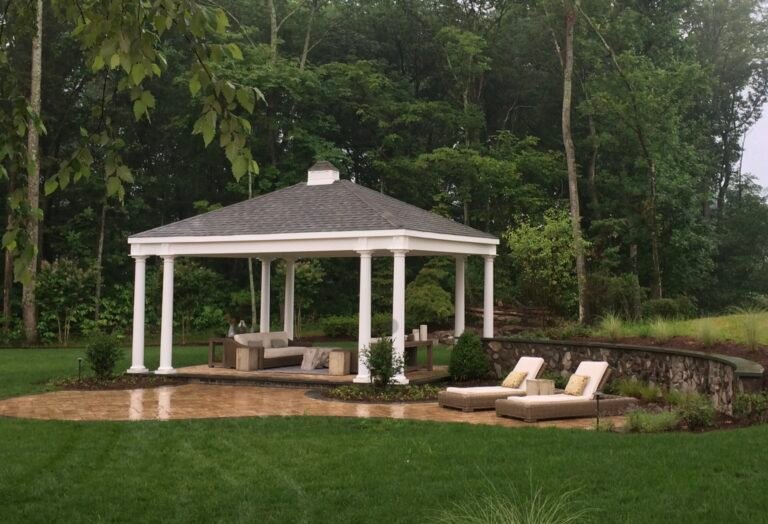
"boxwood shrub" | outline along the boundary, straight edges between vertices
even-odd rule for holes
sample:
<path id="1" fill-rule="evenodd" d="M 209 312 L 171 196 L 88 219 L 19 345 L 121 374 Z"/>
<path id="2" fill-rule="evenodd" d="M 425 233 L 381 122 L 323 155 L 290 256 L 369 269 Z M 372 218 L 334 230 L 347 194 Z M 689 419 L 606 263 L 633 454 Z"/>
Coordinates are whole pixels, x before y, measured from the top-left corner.
<path id="1" fill-rule="evenodd" d="M 479 336 L 473 333 L 465 332 L 458 339 L 451 353 L 451 357 L 449 365 L 449 372 L 453 380 L 459 381 L 474 380 L 482 378 L 488 374 L 489 368 L 489 364 Z"/>

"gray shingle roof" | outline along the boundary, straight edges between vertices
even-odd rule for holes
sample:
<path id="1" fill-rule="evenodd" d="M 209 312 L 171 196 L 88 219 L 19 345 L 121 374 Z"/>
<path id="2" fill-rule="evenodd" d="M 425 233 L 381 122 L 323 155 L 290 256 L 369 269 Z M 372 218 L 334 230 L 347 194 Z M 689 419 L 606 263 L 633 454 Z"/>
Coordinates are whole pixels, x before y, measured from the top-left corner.
<path id="1" fill-rule="evenodd" d="M 493 235 L 475 229 L 364 187 L 347 180 L 340 180 L 330 184 L 309 186 L 305 183 L 301 183 L 206 213 L 136 234 L 130 238 L 254 235 L 356 231 L 391 230 L 402 229 L 433 233 L 495 239 Z"/>

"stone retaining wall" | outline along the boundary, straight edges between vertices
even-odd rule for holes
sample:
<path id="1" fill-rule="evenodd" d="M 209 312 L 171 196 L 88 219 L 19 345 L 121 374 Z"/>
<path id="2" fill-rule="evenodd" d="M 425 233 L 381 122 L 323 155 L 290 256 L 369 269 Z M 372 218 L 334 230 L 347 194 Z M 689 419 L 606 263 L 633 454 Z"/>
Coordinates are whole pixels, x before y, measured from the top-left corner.
<path id="1" fill-rule="evenodd" d="M 689 351 L 661 348 L 597 343 L 526 340 L 504 338 L 484 339 L 484 345 L 493 369 L 498 377 L 504 377 L 521 356 L 537 356 L 545 359 L 545 372 L 560 374 L 567 377 L 575 371 L 579 363 L 584 360 L 607 361 L 611 369 L 611 379 L 624 378 L 635 378 L 670 389 L 685 391 L 694 391 L 711 396 L 714 405 L 720 411 L 731 414 L 734 394 L 744 390 L 736 371 L 736 365 L 722 357 Z"/>

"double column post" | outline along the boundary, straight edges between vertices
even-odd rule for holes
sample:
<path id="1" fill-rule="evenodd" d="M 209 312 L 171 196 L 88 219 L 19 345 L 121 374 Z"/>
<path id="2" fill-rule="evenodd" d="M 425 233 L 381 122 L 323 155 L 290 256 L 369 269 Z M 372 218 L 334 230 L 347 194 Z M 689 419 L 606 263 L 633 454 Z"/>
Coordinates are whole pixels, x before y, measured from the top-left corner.
<path id="1" fill-rule="evenodd" d="M 126 371 L 129 373 L 148 373 L 144 360 L 145 328 L 145 302 L 146 264 L 147 256 L 139 255 L 141 256 L 134 256 L 135 264 L 134 298 L 132 348 L 132 358 L 131 367 Z"/>
<path id="2" fill-rule="evenodd" d="M 260 309 L 260 320 L 259 331 L 262 333 L 268 333 L 270 330 L 270 310 L 271 262 L 271 258 L 264 257 L 260 258 L 261 266 L 261 286 Z"/>
<path id="3" fill-rule="evenodd" d="M 162 306 L 161 311 L 160 357 L 160 364 L 155 374 L 173 374 L 176 372 L 172 364 L 173 334 L 174 269 L 174 256 L 163 256 Z"/>
<path id="4" fill-rule="evenodd" d="M 393 353 L 397 357 L 404 363 L 405 343 L 405 262 L 407 250 L 392 250 L 394 262 L 393 271 L 393 289 L 392 302 L 393 306 L 392 315 L 392 331 Z M 404 369 L 394 377 L 394 381 L 399 384 L 408 384 L 409 382 L 404 373 Z"/>
<path id="5" fill-rule="evenodd" d="M 484 255 L 484 297 L 483 320 L 483 338 L 492 338 L 494 335 L 494 263 L 495 255 Z"/>
<path id="6" fill-rule="evenodd" d="M 466 257 L 462 256 L 457 256 L 455 260 L 455 306 L 454 339 L 462 335 L 465 329 L 465 277 Z"/>
<path id="7" fill-rule="evenodd" d="M 359 251 L 360 261 L 359 310 L 358 353 L 358 373 L 354 380 L 355 383 L 370 383 L 371 379 L 369 370 L 364 357 L 364 351 L 370 346 L 371 340 L 371 311 L 372 293 L 371 288 L 372 266 L 372 251 Z"/>
<path id="8" fill-rule="evenodd" d="M 285 284 L 284 307 L 284 330 L 287 334 L 290 341 L 294 339 L 294 318 L 295 310 L 294 305 L 295 283 L 295 263 L 294 259 L 285 259 Z"/>

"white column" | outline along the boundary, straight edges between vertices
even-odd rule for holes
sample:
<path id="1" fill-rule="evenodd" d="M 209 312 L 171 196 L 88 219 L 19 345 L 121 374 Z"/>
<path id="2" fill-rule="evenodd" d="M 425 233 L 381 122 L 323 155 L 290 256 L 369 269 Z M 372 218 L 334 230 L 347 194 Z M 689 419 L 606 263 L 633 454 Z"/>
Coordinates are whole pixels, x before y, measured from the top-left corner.
<path id="1" fill-rule="evenodd" d="M 493 272 L 495 255 L 486 255 L 484 258 L 484 298 L 483 321 L 483 338 L 492 338 L 494 333 L 494 285 L 494 277 Z"/>
<path id="2" fill-rule="evenodd" d="M 284 331 L 287 333 L 290 340 L 294 340 L 294 303 L 295 281 L 295 261 L 292 259 L 285 259 L 285 278 L 284 313 Z"/>
<path id="3" fill-rule="evenodd" d="M 270 330 L 270 285 L 271 263 L 271 259 L 267 258 L 261 258 L 261 291 L 260 314 L 260 333 L 268 333 Z"/>
<path id="4" fill-rule="evenodd" d="M 135 256 L 134 308 L 133 317 L 132 356 L 132 360 L 131 367 L 126 371 L 129 373 L 145 373 L 149 370 L 145 367 L 144 360 L 145 326 L 145 273 L 147 256 Z"/>
<path id="5" fill-rule="evenodd" d="M 455 262 L 455 312 L 454 335 L 456 339 L 465 331 L 465 275 L 466 257 L 462 256 L 457 256 Z"/>
<path id="6" fill-rule="evenodd" d="M 394 263 L 393 272 L 393 308 L 392 337 L 394 353 L 404 360 L 405 330 L 405 258 L 407 251 L 403 250 L 393 250 Z M 408 380 L 402 372 L 393 378 L 397 384 L 408 384 Z"/>
<path id="7" fill-rule="evenodd" d="M 359 324 L 358 347 L 358 373 L 354 380 L 357 383 L 370 383 L 371 379 L 370 374 L 363 356 L 363 350 L 370 345 L 371 337 L 371 307 L 372 293 L 371 289 L 372 259 L 372 253 L 369 251 L 360 251 L 360 274 L 359 297 Z"/>
<path id="8" fill-rule="evenodd" d="M 163 256 L 163 263 L 162 305 L 161 314 L 160 357 L 160 364 L 155 374 L 174 374 L 175 370 L 172 365 L 173 329 L 173 312 L 174 260 L 174 256 Z"/>

